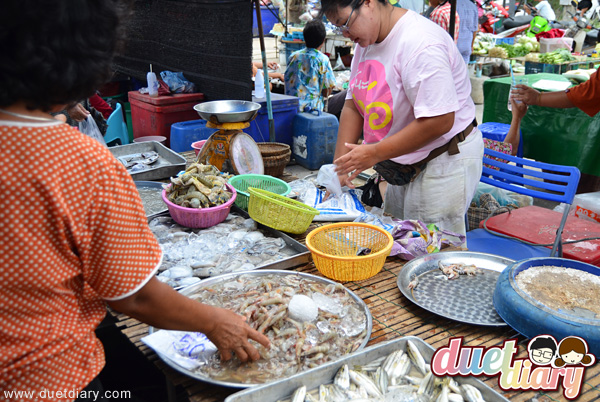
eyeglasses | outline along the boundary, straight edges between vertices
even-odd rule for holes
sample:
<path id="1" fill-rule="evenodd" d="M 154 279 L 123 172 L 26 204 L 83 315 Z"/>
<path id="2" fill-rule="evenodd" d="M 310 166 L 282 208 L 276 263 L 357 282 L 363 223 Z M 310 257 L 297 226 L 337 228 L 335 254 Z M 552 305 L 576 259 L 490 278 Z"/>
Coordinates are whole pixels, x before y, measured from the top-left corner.
<path id="1" fill-rule="evenodd" d="M 543 357 L 542 356 L 547 359 L 551 359 L 553 356 L 554 355 L 553 352 L 549 351 L 533 350 L 532 353 L 533 356 L 539 358 Z"/>
<path id="2" fill-rule="evenodd" d="M 333 30 L 335 34 L 342 35 L 347 32 L 349 31 L 350 27 L 349 28 L 350 22 L 350 21 L 355 10 L 361 7 L 363 3 L 363 1 L 352 7 L 351 12 L 345 24 L 341 26 L 336 26 Z"/>

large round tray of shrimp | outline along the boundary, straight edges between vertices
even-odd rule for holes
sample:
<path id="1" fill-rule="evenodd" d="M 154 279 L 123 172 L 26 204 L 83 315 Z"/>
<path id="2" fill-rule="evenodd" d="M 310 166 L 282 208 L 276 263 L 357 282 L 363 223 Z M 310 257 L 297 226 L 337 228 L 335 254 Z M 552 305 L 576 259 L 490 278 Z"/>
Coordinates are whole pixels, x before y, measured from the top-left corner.
<path id="1" fill-rule="evenodd" d="M 509 402 L 506 398 L 479 380 L 474 377 L 438 377 L 432 373 L 430 365 L 435 350 L 419 337 L 407 336 L 376 344 L 338 360 L 282 380 L 250 388 L 233 394 L 226 398 L 224 402 L 240 402 L 251 401 L 274 402 L 317 401 L 411 401 L 415 402 L 438 401 L 468 401 Z"/>
<path id="2" fill-rule="evenodd" d="M 465 251 L 450 251 L 425 255 L 411 260 L 402 267 L 397 279 L 397 285 L 399 289 L 408 299 L 422 308 L 444 317 L 465 323 L 486 326 L 503 326 L 507 325 L 497 313 L 493 303 L 493 295 L 496 283 L 501 272 L 515 261 L 496 255 Z"/>
<path id="3" fill-rule="evenodd" d="M 204 303 L 229 309 L 245 316 L 249 325 L 266 335 L 271 340 L 271 347 L 267 349 L 250 339 L 260 352 L 261 358 L 254 362 L 242 364 L 236 357 L 226 362 L 221 360 L 218 353 L 213 354 L 208 361 L 193 370 L 182 367 L 169 358 L 159 353 L 159 357 L 177 371 L 199 380 L 219 385 L 237 388 L 244 388 L 281 379 L 337 359 L 355 351 L 363 349 L 369 340 L 372 329 L 372 317 L 366 304 L 355 294 L 341 284 L 312 274 L 280 270 L 262 270 L 248 272 L 225 274 L 203 280 L 180 291 L 184 295 Z M 298 312 L 313 311 L 317 309 L 316 317 L 309 314 L 298 316 Z M 291 300 L 295 307 L 289 309 Z M 298 309 L 298 299 L 302 303 Z"/>

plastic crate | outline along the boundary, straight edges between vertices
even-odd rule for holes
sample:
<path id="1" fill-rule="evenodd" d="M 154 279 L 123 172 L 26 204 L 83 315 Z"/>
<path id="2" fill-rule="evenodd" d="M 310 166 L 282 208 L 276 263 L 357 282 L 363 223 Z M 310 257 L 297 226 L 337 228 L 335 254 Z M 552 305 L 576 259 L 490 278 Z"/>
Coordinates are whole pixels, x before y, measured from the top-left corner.
<path id="1" fill-rule="evenodd" d="M 293 96 L 271 93 L 271 102 L 276 136 L 275 141 L 292 146 L 293 120 L 299 109 L 299 98 Z M 253 101 L 261 104 L 261 108 L 258 112 L 256 118 L 250 122 L 250 127 L 243 130 L 248 134 L 257 142 L 270 142 L 268 113 L 266 99 L 257 99 L 253 97 Z"/>
<path id="2" fill-rule="evenodd" d="M 198 141 L 207 139 L 215 132 L 219 130 L 206 127 L 206 120 L 200 119 L 198 120 L 194 120 L 179 122 L 172 124 L 170 132 L 171 136 L 170 141 L 170 147 L 173 151 L 178 152 L 191 151 L 193 148 L 191 144 Z"/>
<path id="3" fill-rule="evenodd" d="M 549 73 L 560 74 L 564 73 L 571 70 L 570 63 L 560 64 L 550 64 L 535 62 L 525 61 L 525 74 Z"/>
<path id="4" fill-rule="evenodd" d="M 166 146 L 170 146 L 170 142 L 171 124 L 184 121 L 195 120 L 199 117 L 193 106 L 204 100 L 204 94 L 200 93 L 184 94 L 175 94 L 168 96 L 151 97 L 148 95 L 139 93 L 138 91 L 129 91 L 129 99 L 131 106 L 131 113 L 133 133 L 134 138 L 149 136 L 162 136 L 167 138 Z"/>
<path id="5" fill-rule="evenodd" d="M 510 37 L 504 38 L 498 37 L 496 38 L 495 39 L 496 45 L 502 44 L 506 44 L 513 45 L 514 43 L 515 38 L 514 37 Z"/>

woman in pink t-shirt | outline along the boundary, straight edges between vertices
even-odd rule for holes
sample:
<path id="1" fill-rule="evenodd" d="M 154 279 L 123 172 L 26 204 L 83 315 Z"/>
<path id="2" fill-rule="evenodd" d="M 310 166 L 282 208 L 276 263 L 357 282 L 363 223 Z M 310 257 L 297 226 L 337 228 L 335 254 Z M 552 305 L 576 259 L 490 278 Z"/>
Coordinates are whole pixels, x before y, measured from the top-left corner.
<path id="1" fill-rule="evenodd" d="M 401 219 L 418 219 L 458 233 L 465 233 L 464 217 L 481 173 L 483 146 L 481 134 L 475 127 L 475 106 L 470 96 L 471 88 L 466 66 L 450 35 L 436 24 L 409 10 L 393 7 L 385 0 L 322 0 L 322 11 L 344 36 L 353 40 L 356 44 L 346 101 L 341 116 L 334 162 L 337 168 L 342 184 L 352 187 L 351 180 L 364 170 L 373 167 L 388 181 L 384 204 L 385 211 Z M 361 132 L 364 137 L 363 143 L 358 145 Z"/>

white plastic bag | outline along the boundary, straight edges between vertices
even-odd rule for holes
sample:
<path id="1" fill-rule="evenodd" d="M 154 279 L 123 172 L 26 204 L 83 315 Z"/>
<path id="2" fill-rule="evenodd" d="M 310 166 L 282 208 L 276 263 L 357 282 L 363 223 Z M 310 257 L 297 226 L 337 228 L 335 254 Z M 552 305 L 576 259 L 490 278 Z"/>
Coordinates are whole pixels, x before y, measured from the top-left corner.
<path id="1" fill-rule="evenodd" d="M 99 142 L 105 146 L 107 146 L 103 136 L 102 135 L 92 116 L 88 115 L 86 119 L 80 122 L 78 127 L 79 131 L 95 139 Z"/>
<path id="2" fill-rule="evenodd" d="M 331 164 L 321 166 L 319 170 L 317 177 L 317 184 L 326 188 L 328 192 L 332 194 L 336 197 L 342 196 L 342 190 L 338 175 L 335 171 L 335 165 Z"/>

